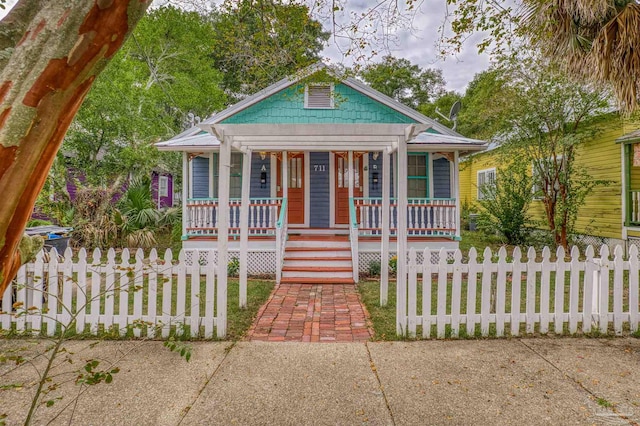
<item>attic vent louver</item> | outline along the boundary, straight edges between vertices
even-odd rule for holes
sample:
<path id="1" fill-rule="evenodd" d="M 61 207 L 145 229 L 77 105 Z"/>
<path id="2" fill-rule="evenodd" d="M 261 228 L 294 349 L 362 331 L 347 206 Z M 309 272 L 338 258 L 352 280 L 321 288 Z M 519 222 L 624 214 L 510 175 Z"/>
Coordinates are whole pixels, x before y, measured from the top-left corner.
<path id="1" fill-rule="evenodd" d="M 305 108 L 314 109 L 330 109 L 334 108 L 333 90 L 334 88 L 333 84 L 310 84 L 305 87 Z"/>

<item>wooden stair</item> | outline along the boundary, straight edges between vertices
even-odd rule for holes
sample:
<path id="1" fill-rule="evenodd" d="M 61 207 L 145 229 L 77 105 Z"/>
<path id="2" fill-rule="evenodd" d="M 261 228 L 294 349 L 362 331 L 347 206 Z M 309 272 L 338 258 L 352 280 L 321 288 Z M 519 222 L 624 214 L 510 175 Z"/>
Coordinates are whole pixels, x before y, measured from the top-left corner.
<path id="1" fill-rule="evenodd" d="M 290 235 L 286 244 L 281 283 L 314 284 L 353 284 L 353 266 L 350 243 L 348 235 Z"/>

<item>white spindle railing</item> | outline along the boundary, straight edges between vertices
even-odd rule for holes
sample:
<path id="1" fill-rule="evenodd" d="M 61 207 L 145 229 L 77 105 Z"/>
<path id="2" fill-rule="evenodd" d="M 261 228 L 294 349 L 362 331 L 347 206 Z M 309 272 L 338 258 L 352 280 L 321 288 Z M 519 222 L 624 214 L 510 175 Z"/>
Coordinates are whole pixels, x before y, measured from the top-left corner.
<path id="1" fill-rule="evenodd" d="M 456 208 L 455 199 L 431 198 L 419 199 L 413 198 L 408 200 L 407 223 L 408 236 L 456 236 Z M 356 213 L 359 220 L 359 227 L 360 235 L 381 235 L 382 198 L 356 198 L 354 201 Z M 390 233 L 395 234 L 397 227 L 397 203 L 393 199 L 390 208 Z"/>
<path id="2" fill-rule="evenodd" d="M 187 225 L 187 234 L 191 236 L 196 236 L 217 235 L 218 221 L 218 200 L 213 198 L 207 198 L 205 199 L 189 199 L 185 210 Z M 276 227 L 276 222 L 278 218 L 278 211 L 282 202 L 281 198 L 251 198 L 249 206 L 249 235 L 273 235 Z M 235 235 L 240 233 L 240 221 L 241 199 L 231 199 L 229 203 L 229 230 L 230 234 Z"/>
<path id="3" fill-rule="evenodd" d="M 282 275 L 282 269 L 284 261 L 284 255 L 286 246 L 287 232 L 288 232 L 287 197 L 282 200 L 282 206 L 278 220 L 276 224 L 276 281 L 279 285 Z"/>

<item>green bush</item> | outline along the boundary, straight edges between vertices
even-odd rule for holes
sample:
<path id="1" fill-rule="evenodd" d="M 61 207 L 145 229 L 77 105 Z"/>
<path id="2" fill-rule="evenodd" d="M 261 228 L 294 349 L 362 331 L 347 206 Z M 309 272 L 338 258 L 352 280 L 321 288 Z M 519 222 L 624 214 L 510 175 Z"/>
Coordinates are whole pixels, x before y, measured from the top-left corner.
<path id="1" fill-rule="evenodd" d="M 239 271 L 240 263 L 238 258 L 233 258 L 229 260 L 227 267 L 227 273 L 229 277 L 238 277 L 239 275 Z"/>
<path id="2" fill-rule="evenodd" d="M 372 277 L 376 277 L 380 275 L 381 269 L 381 262 L 379 261 L 374 260 L 369 263 L 368 270 L 368 275 Z"/>
<path id="3" fill-rule="evenodd" d="M 482 198 L 477 201 L 480 207 L 477 225 L 479 229 L 488 233 L 496 233 L 504 237 L 509 244 L 517 245 L 525 243 L 530 233 L 530 228 L 527 226 L 530 220 L 527 212 L 533 197 L 531 178 L 527 174 L 527 163 L 520 161 L 516 161 L 497 171 L 496 182 L 485 184 L 479 188 Z"/>
<path id="4" fill-rule="evenodd" d="M 397 271 L 397 263 L 398 259 L 396 255 L 394 255 L 389 261 L 389 270 L 390 274 L 395 275 L 396 275 Z"/>

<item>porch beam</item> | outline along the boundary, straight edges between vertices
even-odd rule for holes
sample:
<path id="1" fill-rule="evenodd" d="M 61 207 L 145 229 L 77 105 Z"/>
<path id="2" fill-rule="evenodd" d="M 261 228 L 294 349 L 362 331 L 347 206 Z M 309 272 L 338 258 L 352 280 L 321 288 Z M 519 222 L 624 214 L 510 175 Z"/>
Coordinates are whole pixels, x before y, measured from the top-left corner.
<path id="1" fill-rule="evenodd" d="M 407 290 L 407 228 L 407 211 L 408 203 L 407 198 L 408 194 L 407 187 L 407 167 L 408 163 L 407 154 L 407 144 L 403 137 L 399 137 L 398 143 L 397 160 L 397 202 L 398 207 L 397 214 L 397 301 L 396 330 L 398 335 L 407 334 L 407 302 L 406 298 Z"/>
<path id="2" fill-rule="evenodd" d="M 391 154 L 386 150 L 383 151 L 382 172 L 382 212 L 381 216 L 382 226 L 381 255 L 381 271 L 380 306 L 386 306 L 388 302 L 389 266 L 389 247 L 390 225 L 390 195 L 391 187 L 390 158 Z"/>
<path id="3" fill-rule="evenodd" d="M 241 197 L 240 220 L 240 255 L 239 304 L 240 308 L 245 308 L 247 303 L 247 286 L 248 264 L 248 241 L 250 198 L 250 189 L 252 157 L 252 151 L 247 149 L 243 156 L 242 171 L 242 188 Z"/>
<path id="4" fill-rule="evenodd" d="M 226 335 L 226 328 L 227 314 L 226 310 L 227 298 L 227 269 L 228 261 L 229 205 L 230 167 L 232 137 L 224 136 L 224 141 L 220 147 L 218 173 L 219 177 L 218 186 L 218 259 L 217 263 L 218 273 L 217 304 L 217 336 L 223 339 Z"/>
<path id="5" fill-rule="evenodd" d="M 238 144 L 245 145 L 248 143 L 293 143 L 326 142 L 365 142 L 369 141 L 374 142 L 383 142 L 388 144 L 394 138 L 391 136 L 383 136 L 379 135 L 371 136 L 357 134 L 355 135 L 319 135 L 297 136 L 270 136 L 266 135 L 262 136 L 236 136 L 234 142 Z"/>

